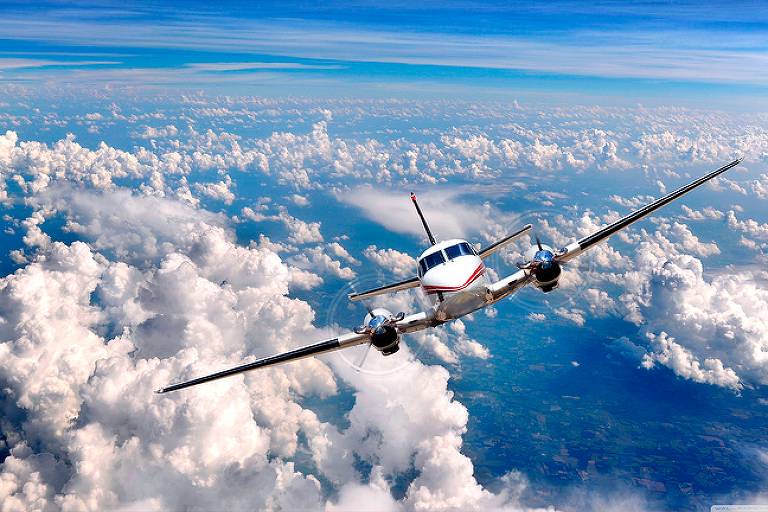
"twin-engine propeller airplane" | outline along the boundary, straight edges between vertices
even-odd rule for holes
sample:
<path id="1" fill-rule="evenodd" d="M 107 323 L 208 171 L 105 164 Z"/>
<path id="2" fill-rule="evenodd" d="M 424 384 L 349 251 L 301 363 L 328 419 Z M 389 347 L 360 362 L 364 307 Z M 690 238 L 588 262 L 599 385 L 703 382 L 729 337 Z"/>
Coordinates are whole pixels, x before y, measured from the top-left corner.
<path id="1" fill-rule="evenodd" d="M 385 356 L 398 352 L 401 335 L 437 326 L 493 304 L 529 284 L 546 293 L 556 289 L 564 264 L 616 233 L 703 184 L 739 164 L 743 159 L 737 159 L 722 167 L 637 210 L 592 234 L 557 250 L 536 240 L 536 245 L 529 250 L 527 261 L 518 263 L 518 272 L 493 283 L 489 280 L 483 260 L 532 229 L 530 224 L 478 252 L 464 239 L 454 239 L 436 242 L 413 192 L 411 198 L 431 244 L 418 258 L 417 275 L 409 279 L 363 292 L 351 294 L 348 299 L 355 301 L 412 288 L 421 287 L 433 306 L 427 311 L 407 315 L 402 312 L 395 314 L 383 308 L 369 309 L 362 326 L 335 338 L 299 348 L 206 376 L 168 386 L 157 391 L 161 394 L 256 369 L 262 368 L 363 344 L 374 347 Z"/>

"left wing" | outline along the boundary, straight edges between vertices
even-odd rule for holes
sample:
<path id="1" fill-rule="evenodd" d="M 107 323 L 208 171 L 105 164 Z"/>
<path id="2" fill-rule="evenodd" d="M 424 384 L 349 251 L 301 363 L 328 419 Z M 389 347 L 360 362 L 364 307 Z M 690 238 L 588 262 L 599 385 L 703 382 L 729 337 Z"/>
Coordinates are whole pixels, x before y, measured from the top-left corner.
<path id="1" fill-rule="evenodd" d="M 554 256 L 558 262 L 566 262 L 577 256 L 593 246 L 601 242 L 635 222 L 649 215 L 653 212 L 739 164 L 744 158 L 739 158 L 720 168 L 690 183 L 630 214 L 602 229 L 576 242 L 570 244 Z"/>
<path id="2" fill-rule="evenodd" d="M 500 300 L 512 294 L 527 284 L 531 282 L 534 278 L 532 274 L 523 270 L 519 270 L 510 276 L 509 276 L 489 285 L 488 290 L 491 296 L 489 304 Z"/>

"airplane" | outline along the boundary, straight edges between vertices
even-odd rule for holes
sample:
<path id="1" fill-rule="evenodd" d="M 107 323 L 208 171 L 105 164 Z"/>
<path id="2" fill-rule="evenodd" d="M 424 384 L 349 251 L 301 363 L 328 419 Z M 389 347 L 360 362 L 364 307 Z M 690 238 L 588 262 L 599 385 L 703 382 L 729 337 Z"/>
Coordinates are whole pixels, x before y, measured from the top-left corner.
<path id="1" fill-rule="evenodd" d="M 396 315 L 384 308 L 369 308 L 361 326 L 337 337 L 257 360 L 250 363 L 159 389 L 156 393 L 166 393 L 241 373 L 364 344 L 376 348 L 384 357 L 398 352 L 401 335 L 435 327 L 496 303 L 530 284 L 546 294 L 556 289 L 565 264 L 613 235 L 739 164 L 744 158 L 739 158 L 654 201 L 590 235 L 556 250 L 535 238 L 536 244 L 526 253 L 527 261 L 517 263 L 517 272 L 494 282 L 489 279 L 483 260 L 530 231 L 533 225 L 529 224 L 506 237 L 478 251 L 464 239 L 435 240 L 414 193 L 410 196 L 431 245 L 417 259 L 417 275 L 409 279 L 348 296 L 351 301 L 360 301 L 376 296 L 419 287 L 431 302 L 429 310 L 407 315 L 401 312 Z"/>

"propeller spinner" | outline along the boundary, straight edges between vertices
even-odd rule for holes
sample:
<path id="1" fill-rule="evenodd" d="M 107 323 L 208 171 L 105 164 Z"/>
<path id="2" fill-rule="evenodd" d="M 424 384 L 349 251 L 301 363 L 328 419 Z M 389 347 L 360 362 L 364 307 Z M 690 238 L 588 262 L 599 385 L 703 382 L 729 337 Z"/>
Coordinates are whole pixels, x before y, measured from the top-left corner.
<path id="1" fill-rule="evenodd" d="M 529 271 L 535 278 L 534 284 L 544 292 L 548 292 L 556 288 L 562 271 L 561 264 L 557 259 L 555 252 L 548 246 L 541 243 L 540 238 L 535 235 L 536 247 L 531 249 L 535 251 L 528 261 L 516 263 L 519 269 Z"/>

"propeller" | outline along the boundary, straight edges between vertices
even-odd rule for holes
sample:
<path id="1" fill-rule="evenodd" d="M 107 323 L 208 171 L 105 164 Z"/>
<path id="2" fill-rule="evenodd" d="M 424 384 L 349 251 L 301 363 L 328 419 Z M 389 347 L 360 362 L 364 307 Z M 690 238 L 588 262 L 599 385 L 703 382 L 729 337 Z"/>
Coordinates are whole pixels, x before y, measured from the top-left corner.
<path id="1" fill-rule="evenodd" d="M 518 262 L 516 264 L 517 268 L 523 270 L 531 270 L 535 269 L 544 263 L 557 262 L 559 251 L 555 251 L 542 243 L 539 236 L 537 234 L 533 236 L 536 243 L 537 251 L 530 260 Z"/>
<path id="2" fill-rule="evenodd" d="M 561 274 L 561 262 L 558 261 L 558 256 L 562 252 L 555 251 L 542 243 L 538 235 L 535 235 L 536 251 L 530 260 L 516 263 L 517 269 L 528 271 L 535 279 L 535 283 L 542 291 L 547 292 L 552 290 L 557 287 L 557 283 Z"/>
<path id="3" fill-rule="evenodd" d="M 372 342 L 368 342 L 363 354 L 362 358 L 360 360 L 354 367 L 355 371 L 359 373 L 362 369 L 363 365 L 364 365 L 372 346 Z"/>
<path id="4" fill-rule="evenodd" d="M 358 334 L 366 334 L 370 337 L 366 348 L 355 369 L 357 372 L 361 371 L 364 364 L 370 352 L 371 347 L 375 345 L 384 355 L 390 355 L 398 350 L 399 338 L 396 324 L 405 317 L 405 312 L 400 312 L 395 315 L 383 308 L 373 308 L 367 300 L 362 302 L 368 314 L 366 317 L 367 323 L 357 327 L 353 331 Z M 356 292 L 353 285 L 353 292 Z"/>

